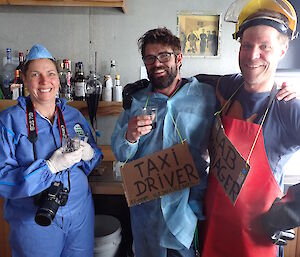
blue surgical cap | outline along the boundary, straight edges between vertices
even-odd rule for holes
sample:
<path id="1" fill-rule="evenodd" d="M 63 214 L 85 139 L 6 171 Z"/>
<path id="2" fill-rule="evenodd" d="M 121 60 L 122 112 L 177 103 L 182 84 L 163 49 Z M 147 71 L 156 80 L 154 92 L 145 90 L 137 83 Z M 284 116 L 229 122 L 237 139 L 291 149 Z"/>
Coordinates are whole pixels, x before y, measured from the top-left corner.
<path id="1" fill-rule="evenodd" d="M 32 61 L 30 60 L 43 59 L 48 59 L 55 60 L 53 56 L 50 53 L 43 45 L 39 44 L 36 44 L 32 46 L 28 54 L 27 54 L 25 62 Z"/>

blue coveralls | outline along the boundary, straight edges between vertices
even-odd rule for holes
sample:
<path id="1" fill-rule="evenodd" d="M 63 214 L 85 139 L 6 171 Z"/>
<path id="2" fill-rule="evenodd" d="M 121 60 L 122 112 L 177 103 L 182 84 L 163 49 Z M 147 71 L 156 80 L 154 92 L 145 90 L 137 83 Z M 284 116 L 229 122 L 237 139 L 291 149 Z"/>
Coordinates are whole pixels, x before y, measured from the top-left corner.
<path id="1" fill-rule="evenodd" d="M 203 194 L 205 190 L 207 173 L 206 152 L 211 127 L 213 120 L 213 114 L 215 110 L 215 90 L 209 85 L 203 83 L 199 83 L 195 77 L 191 77 L 170 99 L 165 95 L 153 92 L 152 85 L 133 94 L 133 99 L 131 108 L 122 112 L 118 120 L 112 136 L 112 148 L 117 160 L 124 161 L 128 159 L 133 160 L 167 148 L 181 142 L 172 120 L 173 117 L 175 121 L 182 138 L 187 140 L 192 155 L 201 178 L 200 185 L 182 190 L 162 197 L 130 208 L 132 228 L 136 257 L 163 257 L 167 256 L 167 249 L 172 249 L 176 250 L 183 256 L 191 256 L 188 250 L 192 243 L 197 222 L 197 218 L 204 219 L 202 211 L 203 199 Z M 148 99 L 148 106 L 155 106 L 158 108 L 157 127 L 148 134 L 141 137 L 137 142 L 132 144 L 125 139 L 125 135 L 128 127 L 128 122 L 130 118 L 141 114 L 141 110 L 145 105 Z"/>
<path id="2" fill-rule="evenodd" d="M 0 112 L 0 196 L 5 198 L 4 217 L 10 225 L 10 243 L 13 257 L 62 257 L 67 256 L 71 257 L 93 256 L 94 238 L 94 209 L 92 197 L 88 182 L 87 176 L 99 162 L 102 157 L 101 150 L 97 147 L 86 119 L 81 115 L 79 111 L 67 105 L 65 99 L 57 99 L 56 104 L 62 111 L 69 137 L 73 138 L 76 134 L 73 127 L 78 123 L 89 137 L 88 143 L 94 148 L 95 155 L 91 161 L 81 161 L 70 168 L 70 192 L 66 206 L 59 207 L 55 217 L 50 226 L 43 227 L 35 223 L 34 218 L 38 207 L 34 203 L 34 196 L 48 188 L 53 181 L 61 181 L 68 189 L 68 174 L 67 170 L 52 175 L 45 161 L 50 158 L 55 150 L 61 147 L 61 140 L 56 113 L 53 125 L 36 111 L 37 138 L 36 147 L 37 160 L 34 160 L 33 145 L 28 139 L 27 128 L 26 103 L 24 97 L 19 97 L 17 105 Z"/>

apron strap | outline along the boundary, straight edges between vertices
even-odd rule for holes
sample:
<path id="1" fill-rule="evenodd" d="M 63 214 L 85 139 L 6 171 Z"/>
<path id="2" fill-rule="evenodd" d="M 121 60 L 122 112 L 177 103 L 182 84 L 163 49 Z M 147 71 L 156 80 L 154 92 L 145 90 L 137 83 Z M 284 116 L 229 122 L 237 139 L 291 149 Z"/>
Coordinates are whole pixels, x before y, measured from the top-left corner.
<path id="1" fill-rule="evenodd" d="M 269 98 L 268 104 L 265 112 L 262 118 L 261 117 L 261 122 L 260 122 L 258 131 L 254 140 L 254 142 L 251 148 L 247 159 L 247 163 L 249 164 L 250 158 L 251 156 L 258 139 L 260 133 L 262 129 L 263 125 L 265 121 L 269 110 L 275 98 L 277 91 L 277 86 L 275 82 L 270 93 Z"/>

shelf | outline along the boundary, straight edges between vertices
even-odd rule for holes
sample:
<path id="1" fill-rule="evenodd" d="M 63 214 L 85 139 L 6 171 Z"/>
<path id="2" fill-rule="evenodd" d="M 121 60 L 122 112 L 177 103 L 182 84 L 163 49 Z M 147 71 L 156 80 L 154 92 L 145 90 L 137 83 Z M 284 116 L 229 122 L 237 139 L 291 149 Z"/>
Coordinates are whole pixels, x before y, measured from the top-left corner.
<path id="1" fill-rule="evenodd" d="M 122 110 L 122 102 L 111 102 L 99 101 L 99 103 L 97 113 L 98 116 L 119 116 L 119 115 Z M 88 111 L 87 104 L 85 101 L 69 101 L 67 104 L 77 109 L 84 115 L 88 115 Z"/>
<path id="2" fill-rule="evenodd" d="M 18 6 L 16 5 L 25 6 L 59 6 L 78 7 L 107 7 L 120 8 L 124 14 L 125 12 L 126 14 L 126 9 L 125 0 L 0 0 L 0 5 L 13 5 Z"/>
<path id="3" fill-rule="evenodd" d="M 119 116 L 119 115 L 122 110 L 122 102 L 109 102 L 99 101 L 99 103 L 97 113 L 98 116 Z M 79 110 L 83 115 L 88 116 L 88 112 L 87 103 L 84 101 L 68 101 L 67 104 Z M 17 101 L 15 100 L 7 100 L 3 99 L 5 100 L 0 100 L 0 111 L 10 106 L 16 105 Z"/>

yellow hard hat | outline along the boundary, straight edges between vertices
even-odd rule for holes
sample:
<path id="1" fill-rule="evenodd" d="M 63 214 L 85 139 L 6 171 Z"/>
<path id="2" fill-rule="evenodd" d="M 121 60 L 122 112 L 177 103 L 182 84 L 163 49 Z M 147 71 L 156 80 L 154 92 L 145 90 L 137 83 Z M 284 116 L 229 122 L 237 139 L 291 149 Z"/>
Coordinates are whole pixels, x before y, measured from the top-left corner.
<path id="1" fill-rule="evenodd" d="M 234 39 L 238 39 L 242 34 L 246 28 L 253 26 L 260 25 L 267 25 L 273 27 L 282 33 L 287 35 L 292 41 L 297 35 L 296 29 L 297 21 L 297 16 L 295 10 L 291 4 L 286 0 L 237 0 L 231 4 L 225 15 L 225 21 L 233 22 L 236 23 L 236 27 L 235 32 L 233 35 Z M 257 16 L 253 18 L 248 19 L 248 17 L 253 15 L 259 11 L 263 11 L 264 10 L 268 10 L 273 11 L 279 13 L 283 15 L 287 18 L 288 22 L 283 21 L 283 20 L 265 15 Z"/>

